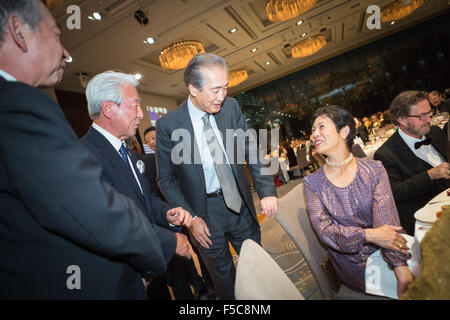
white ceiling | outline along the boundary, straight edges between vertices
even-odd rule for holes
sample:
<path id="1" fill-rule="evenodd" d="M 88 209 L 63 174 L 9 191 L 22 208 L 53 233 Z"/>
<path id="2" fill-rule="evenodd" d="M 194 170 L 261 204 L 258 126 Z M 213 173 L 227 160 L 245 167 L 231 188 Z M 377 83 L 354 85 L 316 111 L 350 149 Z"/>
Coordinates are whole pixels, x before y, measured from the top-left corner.
<path id="1" fill-rule="evenodd" d="M 394 0 L 320 0 L 314 8 L 301 16 L 288 21 L 272 23 L 268 20 L 265 11 L 265 0 L 73 0 L 68 0 L 53 12 L 63 31 L 62 42 L 72 55 L 73 61 L 69 66 L 64 79 L 57 89 L 83 92 L 77 72 L 86 72 L 89 78 L 108 69 L 118 69 L 128 73 L 141 73 L 143 77 L 138 90 L 146 92 L 175 98 L 179 102 L 185 98 L 186 90 L 183 81 L 183 70 L 167 71 L 160 67 L 158 58 L 160 51 L 175 42 L 183 40 L 198 40 L 202 42 L 207 52 L 213 52 L 225 58 L 231 70 L 243 68 L 248 70 L 249 78 L 238 86 L 228 89 L 231 96 L 309 66 L 398 31 L 439 14 L 449 8 L 450 0 L 427 0 L 419 10 L 394 24 L 382 24 L 381 30 L 369 30 L 366 26 L 367 15 L 366 10 L 369 5 L 375 4 L 383 8 Z M 290 48 L 302 39 L 303 32 L 310 36 L 322 33 L 327 37 L 328 45 L 322 50 L 308 58 L 296 59 L 290 56 Z M 65 9 L 73 3 L 81 8 L 81 30 L 67 30 L 66 23 L 69 16 Z M 140 8 L 149 16 L 149 23 L 143 27 L 134 17 L 134 12 Z M 101 21 L 93 21 L 87 18 L 96 10 L 104 16 Z M 151 45 L 143 43 L 147 37 L 155 37 L 155 43 Z M 234 26 L 239 30 L 235 34 L 228 33 Z M 298 20 L 304 20 L 303 24 L 296 26 Z M 249 51 L 253 48 L 258 48 L 254 54 Z"/>

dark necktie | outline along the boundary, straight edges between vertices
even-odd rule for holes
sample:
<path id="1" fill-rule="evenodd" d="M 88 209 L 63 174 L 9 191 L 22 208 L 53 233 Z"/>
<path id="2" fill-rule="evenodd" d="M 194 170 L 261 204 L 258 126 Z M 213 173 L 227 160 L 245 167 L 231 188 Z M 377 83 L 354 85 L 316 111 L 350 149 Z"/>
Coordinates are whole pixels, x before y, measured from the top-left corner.
<path id="1" fill-rule="evenodd" d="M 136 181 L 137 184 L 141 192 L 142 195 L 143 193 L 143 192 L 140 186 L 136 176 L 135 176 L 128 160 L 127 154 L 128 154 L 126 147 L 122 144 L 121 148 L 119 150 L 120 153 L 123 161 L 124 161 L 134 181 Z"/>
<path id="2" fill-rule="evenodd" d="M 431 140 L 429 137 L 424 140 L 419 142 L 416 142 L 414 146 L 416 148 L 414 149 L 418 149 L 423 145 L 429 145 L 431 144 Z"/>
<path id="3" fill-rule="evenodd" d="M 237 185 L 231 170 L 230 164 L 228 165 L 226 157 L 220 144 L 218 141 L 209 121 L 209 114 L 205 114 L 202 118 L 204 125 L 204 130 L 205 136 L 211 155 L 218 178 L 223 194 L 226 205 L 229 209 L 239 213 L 242 205 L 242 199 L 239 193 Z"/>
<path id="4" fill-rule="evenodd" d="M 128 168 L 128 169 L 132 170 L 131 169 L 128 159 L 127 154 L 127 150 L 125 146 L 125 145 L 122 144 L 121 149 L 120 147 L 119 151 L 121 155 L 122 159 L 125 163 Z"/>

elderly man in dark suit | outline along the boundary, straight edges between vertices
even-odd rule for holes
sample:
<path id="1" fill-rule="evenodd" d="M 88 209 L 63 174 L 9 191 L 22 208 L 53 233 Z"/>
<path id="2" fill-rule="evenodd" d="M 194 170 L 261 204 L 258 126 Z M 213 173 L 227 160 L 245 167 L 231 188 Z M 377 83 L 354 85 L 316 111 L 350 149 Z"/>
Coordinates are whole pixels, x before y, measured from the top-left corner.
<path id="1" fill-rule="evenodd" d="M 102 178 L 109 183 L 120 193 L 134 200 L 142 211 L 147 215 L 149 221 L 153 223 L 161 243 L 165 257 L 168 262 L 178 257 L 172 257 L 175 253 L 190 259 L 190 246 L 186 236 L 180 233 L 181 228 L 174 228 L 171 232 L 169 222 L 175 225 L 182 225 L 189 227 L 192 218 L 190 214 L 180 207 L 171 208 L 153 192 L 145 175 L 145 168 L 142 161 L 138 161 L 137 155 L 127 149 L 124 140 L 135 135 L 143 114 L 140 104 L 141 100 L 136 89 L 138 82 L 133 75 L 112 71 L 108 71 L 97 75 L 91 79 L 86 89 L 86 95 L 88 103 L 88 111 L 93 122 L 92 126 L 81 140 L 83 144 L 103 165 Z M 166 286 L 161 284 L 155 292 L 150 291 L 150 297 L 161 299 L 171 295 L 164 295 Z M 189 286 L 186 286 L 186 292 L 192 296 Z M 164 279 L 158 279 L 158 283 L 165 283 Z M 183 298 L 187 299 L 189 297 L 186 293 Z"/>
<path id="2" fill-rule="evenodd" d="M 227 65 L 221 57 L 210 53 L 195 55 L 186 68 L 184 74 L 185 83 L 189 92 L 189 98 L 175 110 L 167 114 L 157 121 L 157 151 L 158 179 L 162 191 L 170 203 L 184 207 L 194 216 L 190 230 L 195 242 L 212 278 L 219 299 L 234 299 L 235 270 L 229 248 L 229 241 L 238 253 L 244 240 L 250 238 L 260 243 L 260 231 L 249 183 L 244 172 L 244 160 L 238 160 L 238 153 L 244 154 L 253 177 L 256 190 L 261 199 L 262 212 L 272 217 L 277 212 L 277 199 L 273 181 L 270 175 L 261 175 L 263 167 L 256 146 L 255 136 L 248 135 L 248 140 L 240 139 L 237 129 L 247 133 L 247 125 L 236 100 L 226 97 L 229 73 Z M 234 145 L 234 150 L 230 150 L 229 145 Z"/>
<path id="3" fill-rule="evenodd" d="M 375 152 L 374 159 L 381 160 L 387 171 L 399 214 L 402 226 L 410 235 L 414 235 L 414 213 L 422 207 L 435 196 L 450 186 L 450 175 L 449 164 L 446 160 L 447 150 L 447 140 L 440 128 L 431 126 L 431 116 L 433 112 L 427 97 L 427 93 L 419 91 L 406 91 L 399 94 L 390 105 L 390 116 L 399 129 Z"/>
<path id="4" fill-rule="evenodd" d="M 156 231 L 148 219 L 134 202 L 117 192 L 101 178 L 102 166 L 81 144 L 55 101 L 47 93 L 32 87 L 56 85 L 62 78 L 69 53 L 64 49 L 59 40 L 60 30 L 47 8 L 38 0 L 1 0 L 0 5 L 0 121 L 0 251 L 0 299 L 147 299 L 142 275 L 157 276 L 166 273 L 166 263 Z"/>

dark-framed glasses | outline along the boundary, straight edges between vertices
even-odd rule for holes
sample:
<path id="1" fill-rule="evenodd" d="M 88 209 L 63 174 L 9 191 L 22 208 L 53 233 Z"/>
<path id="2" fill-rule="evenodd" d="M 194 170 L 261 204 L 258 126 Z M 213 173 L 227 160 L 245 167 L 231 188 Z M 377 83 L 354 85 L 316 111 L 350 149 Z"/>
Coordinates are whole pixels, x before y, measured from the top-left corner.
<path id="1" fill-rule="evenodd" d="M 413 117 L 418 118 L 423 121 L 424 120 L 425 120 L 427 116 L 432 117 L 434 113 L 434 110 L 430 110 L 429 112 L 418 115 L 407 115 L 407 117 Z"/>

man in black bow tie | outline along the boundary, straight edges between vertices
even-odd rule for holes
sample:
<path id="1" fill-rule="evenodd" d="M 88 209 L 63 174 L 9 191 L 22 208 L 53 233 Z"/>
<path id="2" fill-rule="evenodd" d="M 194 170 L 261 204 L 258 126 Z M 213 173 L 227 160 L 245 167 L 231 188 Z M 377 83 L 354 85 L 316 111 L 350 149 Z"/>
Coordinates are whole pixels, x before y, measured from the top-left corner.
<path id="1" fill-rule="evenodd" d="M 399 94 L 393 101 L 390 106 L 391 117 L 394 124 L 398 125 L 398 130 L 378 149 L 374 156 L 375 160 L 381 160 L 388 173 L 392 190 L 397 206 L 402 226 L 410 235 L 414 235 L 414 213 L 439 193 L 450 187 L 450 175 L 449 164 L 446 160 L 447 154 L 447 140 L 439 127 L 431 126 L 431 118 L 433 112 L 429 102 L 427 93 L 420 91 L 406 91 Z"/>

